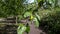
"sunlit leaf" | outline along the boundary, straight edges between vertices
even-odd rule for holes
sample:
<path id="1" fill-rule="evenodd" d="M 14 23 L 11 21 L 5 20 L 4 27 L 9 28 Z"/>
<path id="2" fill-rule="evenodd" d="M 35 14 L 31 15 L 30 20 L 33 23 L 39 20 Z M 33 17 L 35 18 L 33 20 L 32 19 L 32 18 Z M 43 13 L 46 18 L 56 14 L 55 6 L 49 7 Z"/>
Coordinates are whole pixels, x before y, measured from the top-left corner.
<path id="1" fill-rule="evenodd" d="M 31 16 L 31 12 L 25 12 L 24 14 L 24 18 L 25 17 Z"/>
<path id="2" fill-rule="evenodd" d="M 23 24 L 20 24 L 17 30 L 17 34 L 23 34 L 25 32 L 26 28 Z"/>
<path id="3" fill-rule="evenodd" d="M 34 21 L 35 27 L 39 27 L 39 23 L 37 19 L 38 18 L 34 18 Z"/>

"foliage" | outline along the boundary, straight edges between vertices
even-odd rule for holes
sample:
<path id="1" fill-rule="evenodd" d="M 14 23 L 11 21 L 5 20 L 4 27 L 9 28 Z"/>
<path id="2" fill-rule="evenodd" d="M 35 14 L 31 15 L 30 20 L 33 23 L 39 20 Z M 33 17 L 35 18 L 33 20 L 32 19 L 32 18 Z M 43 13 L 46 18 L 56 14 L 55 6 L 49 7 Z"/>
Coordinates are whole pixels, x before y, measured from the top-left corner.
<path id="1" fill-rule="evenodd" d="M 38 15 L 34 15 L 30 12 L 25 12 L 24 17 L 26 17 L 24 18 L 29 17 L 30 20 L 33 21 L 34 21 L 35 27 L 39 27 L 39 21 L 38 23 L 39 16 Z M 37 20 L 37 18 L 38 18 L 38 19 Z"/>
<path id="2" fill-rule="evenodd" d="M 29 11 L 36 9 L 38 5 L 38 4 L 37 0 L 27 0 L 23 2 L 23 6 L 27 9 L 25 10 L 31 10 Z"/>
<path id="3" fill-rule="evenodd" d="M 19 26 L 17 30 L 17 34 L 23 34 L 26 29 L 26 26 L 22 25 L 24 24 L 19 24 Z"/>
<path id="4" fill-rule="evenodd" d="M 49 9 L 54 8 L 57 6 L 58 2 L 58 0 L 41 0 L 39 3 L 39 7 L 43 7 L 44 9 L 48 9 L 51 8 Z M 38 1 L 39 1 L 40 0 L 38 0 Z"/>
<path id="5" fill-rule="evenodd" d="M 34 21 L 34 23 L 36 27 L 39 27 L 39 24 L 43 26 L 44 30 L 47 30 L 48 31 L 48 34 L 55 34 L 57 33 L 60 32 L 60 18 L 59 18 L 60 16 L 59 15 L 60 15 L 60 8 L 56 8 L 58 6 L 60 7 L 60 3 L 59 4 L 60 0 L 0 0 L 0 17 L 7 17 L 7 16 L 11 16 L 12 15 L 12 16 L 18 16 L 18 17 L 20 20 L 27 17 L 29 17 L 31 21 Z M 19 27 L 18 27 L 17 32 L 18 32 L 18 34 L 23 34 L 23 32 L 25 32 L 26 31 L 28 33 L 30 31 L 30 26 L 29 25 L 26 26 L 27 25 L 19 24 Z M 39 9 L 41 8 L 42 10 Z M 43 9 L 41 7 L 43 7 Z M 31 2 L 28 2 L 31 1 Z M 39 8 L 38 5 L 39 5 Z M 41 21 L 41 24 L 40 24 Z M 41 5 L 41 6 L 40 6 Z M 47 8 L 47 9 L 46 9 Z M 34 14 L 33 13 L 34 13 Z M 42 25 L 43 24 L 43 25 Z"/>
<path id="6" fill-rule="evenodd" d="M 36 17 L 32 20 L 34 20 L 35 27 L 37 27 L 38 29 L 39 25 L 39 22 Z"/>
<path id="7" fill-rule="evenodd" d="M 28 23 L 26 26 L 26 33 L 28 34 L 30 31 L 30 27 Z"/>
<path id="8" fill-rule="evenodd" d="M 21 23 L 19 25 L 18 23 L 17 34 L 23 34 L 25 32 L 28 34 L 30 31 L 30 27 L 27 23 L 27 25 L 25 25 Z"/>
<path id="9" fill-rule="evenodd" d="M 60 32 L 60 10 L 56 10 L 59 9 L 60 9 L 60 8 L 56 8 L 55 11 L 52 11 L 56 13 L 50 13 L 49 16 L 43 17 L 40 22 L 42 23 L 40 24 L 47 33 L 48 34 L 56 34 Z"/>
<path id="10" fill-rule="evenodd" d="M 1 15 L 0 13 L 1 17 L 2 15 L 7 17 L 7 16 L 11 15 L 15 15 L 13 16 L 18 15 L 24 13 L 21 11 L 24 11 L 24 9 L 21 4 L 20 1 L 21 0 L 0 0 L 0 9 Z"/>
<path id="11" fill-rule="evenodd" d="M 30 12 L 25 12 L 24 15 L 25 18 L 29 16 L 31 16 L 32 13 Z"/>

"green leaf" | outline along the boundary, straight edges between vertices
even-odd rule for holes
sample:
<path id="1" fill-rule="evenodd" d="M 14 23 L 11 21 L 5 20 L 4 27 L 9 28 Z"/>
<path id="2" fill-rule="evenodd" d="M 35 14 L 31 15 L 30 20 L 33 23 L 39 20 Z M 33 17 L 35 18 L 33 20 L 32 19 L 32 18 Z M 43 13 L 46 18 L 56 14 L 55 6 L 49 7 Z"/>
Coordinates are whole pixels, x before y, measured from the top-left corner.
<path id="1" fill-rule="evenodd" d="M 35 27 L 39 27 L 39 23 L 36 17 L 34 19 L 35 23 L 34 21 Z"/>
<path id="2" fill-rule="evenodd" d="M 24 17 L 26 17 L 31 16 L 31 12 L 25 12 Z"/>
<path id="3" fill-rule="evenodd" d="M 25 32 L 26 28 L 23 24 L 20 24 L 17 30 L 17 34 L 23 34 Z"/>
<path id="4" fill-rule="evenodd" d="M 30 26 L 28 25 L 26 25 L 26 33 L 28 34 L 30 31 Z"/>
<path id="5" fill-rule="evenodd" d="M 35 14 L 36 18 L 39 20 L 40 20 L 40 16 L 36 13 Z"/>

